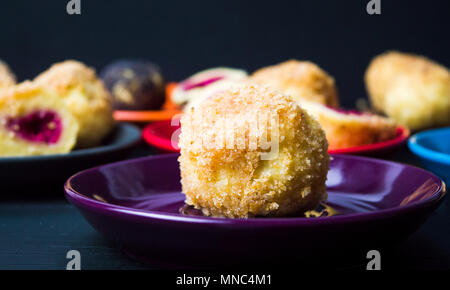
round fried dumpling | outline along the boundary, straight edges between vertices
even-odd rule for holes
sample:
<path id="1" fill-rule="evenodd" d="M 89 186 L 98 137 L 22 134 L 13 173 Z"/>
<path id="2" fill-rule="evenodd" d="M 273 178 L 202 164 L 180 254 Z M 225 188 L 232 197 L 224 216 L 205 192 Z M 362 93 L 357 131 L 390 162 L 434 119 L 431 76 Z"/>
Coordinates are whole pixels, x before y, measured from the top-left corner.
<path id="1" fill-rule="evenodd" d="M 338 94 L 334 79 L 326 72 L 314 63 L 307 61 L 290 60 L 279 64 L 263 68 L 253 73 L 249 80 L 252 81 L 266 84 L 278 89 L 284 93 L 289 95 L 297 101 L 305 100 L 319 103 L 333 107 L 338 107 Z"/>
<path id="2" fill-rule="evenodd" d="M 431 60 L 421 56 L 397 52 L 388 52 L 377 57 L 372 61 L 367 70 L 365 76 L 366 85 L 372 105 L 378 110 L 395 120 L 395 121 L 408 127 L 412 130 L 418 130 L 433 127 L 450 125 L 450 73 L 448 69 Z"/>
<path id="3" fill-rule="evenodd" d="M 54 154 L 67 153 L 74 147 L 79 128 L 78 123 L 59 96 L 49 92 L 29 82 L 27 82 L 1 90 L 0 91 L 0 156 L 20 156 Z"/>
<path id="4" fill-rule="evenodd" d="M 0 60 L 0 89 L 3 88 L 9 87 L 15 85 L 16 81 L 16 79 L 14 75 L 11 71 L 7 64 Z"/>
<path id="5" fill-rule="evenodd" d="M 205 215 L 234 218 L 244 218 L 256 216 L 277 216 L 298 215 L 315 208 L 323 200 L 327 198 L 325 183 L 329 164 L 325 134 L 316 120 L 299 107 L 297 103 L 289 97 L 266 86 L 256 85 L 245 85 L 232 88 L 207 99 L 197 107 L 193 108 L 182 117 L 182 130 L 179 143 L 182 152 L 179 158 L 183 193 L 186 195 L 186 203 L 202 210 Z"/>
<path id="6" fill-rule="evenodd" d="M 77 147 L 90 147 L 99 145 L 106 135 L 111 132 L 115 124 L 112 113 L 112 108 L 108 92 L 101 80 L 98 79 L 94 70 L 77 61 L 70 60 L 55 64 L 49 69 L 38 76 L 34 81 L 38 84 L 60 96 L 66 104 L 78 121 L 80 126 L 79 134 L 77 140 Z"/>

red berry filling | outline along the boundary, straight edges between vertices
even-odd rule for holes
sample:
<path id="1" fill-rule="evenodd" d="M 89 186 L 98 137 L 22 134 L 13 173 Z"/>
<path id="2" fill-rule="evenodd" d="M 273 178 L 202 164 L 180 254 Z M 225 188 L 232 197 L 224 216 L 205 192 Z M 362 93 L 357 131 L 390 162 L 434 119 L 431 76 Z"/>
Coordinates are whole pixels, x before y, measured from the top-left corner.
<path id="1" fill-rule="evenodd" d="M 30 142 L 52 144 L 57 143 L 60 138 L 62 131 L 62 121 L 60 117 L 56 112 L 49 110 L 37 110 L 24 116 L 13 118 L 8 118 L 6 124 L 6 128 L 14 133 L 18 137 Z"/>
<path id="2" fill-rule="evenodd" d="M 206 79 L 202 81 L 198 81 L 196 82 L 191 80 L 187 80 L 181 83 L 182 89 L 185 91 L 200 87 L 204 87 L 210 84 L 220 80 L 224 78 L 224 76 L 216 76 L 218 77 L 213 77 Z"/>

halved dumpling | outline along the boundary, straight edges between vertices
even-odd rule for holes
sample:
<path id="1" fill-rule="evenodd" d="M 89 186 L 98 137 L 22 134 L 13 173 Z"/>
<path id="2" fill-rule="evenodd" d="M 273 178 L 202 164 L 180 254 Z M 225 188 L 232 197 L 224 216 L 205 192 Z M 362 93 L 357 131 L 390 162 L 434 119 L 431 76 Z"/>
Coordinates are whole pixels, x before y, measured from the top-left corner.
<path id="1" fill-rule="evenodd" d="M 79 128 L 78 122 L 76 120 L 59 97 L 29 82 L 27 82 L 5 89 L 0 92 L 0 156 L 22 156 L 67 153 L 74 147 Z"/>
<path id="2" fill-rule="evenodd" d="M 299 105 L 318 120 L 323 130 L 325 131 L 329 146 L 328 149 L 333 150 L 359 146 L 385 141 L 395 137 L 397 125 L 390 119 L 370 113 L 337 109 L 328 107 L 320 104 L 306 101 L 302 101 Z"/>
<path id="3" fill-rule="evenodd" d="M 180 107 L 184 107 L 184 111 L 187 112 L 191 107 L 195 107 L 201 103 L 205 99 L 225 90 L 234 85 L 238 84 L 247 78 L 248 75 L 246 71 L 239 69 L 224 67 L 218 67 L 205 70 L 197 73 L 191 76 L 187 79 L 177 84 L 171 95 L 171 100 Z"/>

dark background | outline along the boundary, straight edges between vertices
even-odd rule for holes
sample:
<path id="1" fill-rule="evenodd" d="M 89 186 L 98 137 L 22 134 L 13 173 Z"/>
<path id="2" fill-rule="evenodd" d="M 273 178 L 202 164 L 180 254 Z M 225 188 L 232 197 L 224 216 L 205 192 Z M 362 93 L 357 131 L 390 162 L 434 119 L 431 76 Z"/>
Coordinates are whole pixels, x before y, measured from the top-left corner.
<path id="1" fill-rule="evenodd" d="M 357 98 L 366 97 L 362 75 L 372 57 L 386 50 L 394 49 L 422 54 L 450 67 L 450 1 L 381 0 L 382 15 L 367 15 L 366 10 L 367 0 L 326 1 L 320 0 L 301 1 L 229 0 L 159 0 L 122 0 L 118 1 L 82 0 L 82 15 L 69 16 L 66 12 L 67 0 L 42 0 L 36 1 L 11 0 L 0 2 L 0 57 L 10 64 L 20 80 L 31 78 L 55 62 L 70 58 L 78 59 L 99 70 L 112 60 L 118 58 L 145 58 L 159 64 L 168 80 L 180 80 L 195 72 L 207 68 L 222 65 L 245 68 L 250 71 L 291 58 L 314 61 L 334 76 L 338 84 L 343 106 L 352 107 Z"/>

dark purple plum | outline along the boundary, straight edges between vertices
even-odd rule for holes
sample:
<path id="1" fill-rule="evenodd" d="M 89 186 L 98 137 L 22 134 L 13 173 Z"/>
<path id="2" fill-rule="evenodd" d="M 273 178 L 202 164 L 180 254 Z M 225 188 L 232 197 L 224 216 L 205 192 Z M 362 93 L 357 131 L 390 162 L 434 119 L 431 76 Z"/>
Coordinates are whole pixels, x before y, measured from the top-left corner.
<path id="1" fill-rule="evenodd" d="M 113 62 L 104 68 L 100 75 L 106 86 L 111 93 L 112 102 L 114 109 L 121 110 L 156 110 L 161 108 L 165 100 L 165 81 L 158 66 L 150 62 L 142 60 L 119 60 Z"/>

